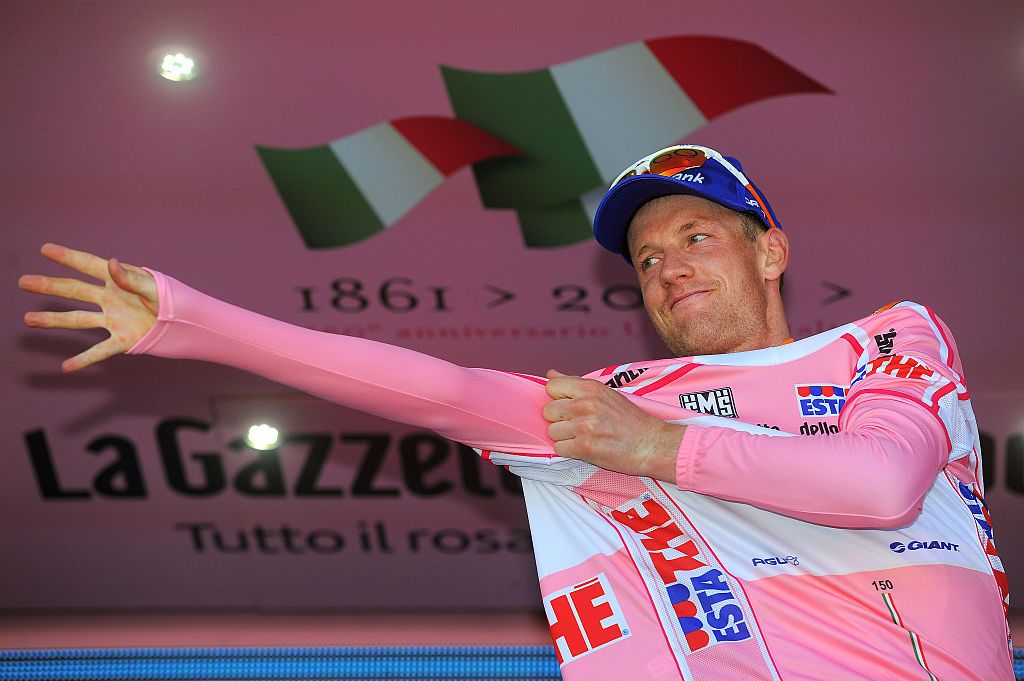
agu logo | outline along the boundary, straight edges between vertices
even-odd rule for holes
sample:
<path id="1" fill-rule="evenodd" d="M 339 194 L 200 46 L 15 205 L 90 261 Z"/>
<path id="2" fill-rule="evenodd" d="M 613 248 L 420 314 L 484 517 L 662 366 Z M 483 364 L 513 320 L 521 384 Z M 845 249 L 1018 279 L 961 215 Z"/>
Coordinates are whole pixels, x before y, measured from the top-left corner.
<path id="1" fill-rule="evenodd" d="M 558 661 L 561 665 L 630 636 L 625 618 L 607 578 L 603 572 L 577 585 L 544 596 L 544 605 Z"/>
<path id="2" fill-rule="evenodd" d="M 761 565 L 765 566 L 772 565 L 786 565 L 790 564 L 795 565 L 799 565 L 799 558 L 792 555 L 788 555 L 786 556 L 773 556 L 765 558 L 752 558 L 752 565 L 757 566 Z"/>
<path id="3" fill-rule="evenodd" d="M 746 640 L 752 636 L 744 617 L 744 613 L 723 572 L 701 560 L 697 546 L 674 522 L 665 508 L 656 499 L 643 499 L 642 509 L 613 510 L 611 514 L 614 519 L 640 535 L 651 564 L 663 585 L 681 629 L 690 652 L 721 643 Z"/>
<path id="4" fill-rule="evenodd" d="M 802 384 L 795 386 L 800 413 L 804 418 L 838 415 L 846 400 L 848 387 L 828 384 Z"/>

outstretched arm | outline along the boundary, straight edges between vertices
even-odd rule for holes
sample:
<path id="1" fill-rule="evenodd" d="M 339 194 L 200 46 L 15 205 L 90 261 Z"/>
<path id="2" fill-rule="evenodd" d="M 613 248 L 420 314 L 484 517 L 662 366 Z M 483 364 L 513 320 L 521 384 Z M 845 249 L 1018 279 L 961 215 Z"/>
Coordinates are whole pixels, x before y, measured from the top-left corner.
<path id="1" fill-rule="evenodd" d="M 548 399 L 540 382 L 499 371 L 465 368 L 424 354 L 378 342 L 310 330 L 265 317 L 207 296 L 163 274 L 48 243 L 42 249 L 43 256 L 103 282 L 99 285 L 78 280 L 29 275 L 21 277 L 18 284 L 25 290 L 98 305 L 101 311 L 29 312 L 24 319 L 29 326 L 48 328 L 106 328 L 111 337 L 62 363 L 65 371 L 74 371 L 122 352 L 204 360 L 244 369 L 325 399 L 391 419 L 429 429 L 469 445 L 494 450 L 554 457 L 541 411 Z"/>

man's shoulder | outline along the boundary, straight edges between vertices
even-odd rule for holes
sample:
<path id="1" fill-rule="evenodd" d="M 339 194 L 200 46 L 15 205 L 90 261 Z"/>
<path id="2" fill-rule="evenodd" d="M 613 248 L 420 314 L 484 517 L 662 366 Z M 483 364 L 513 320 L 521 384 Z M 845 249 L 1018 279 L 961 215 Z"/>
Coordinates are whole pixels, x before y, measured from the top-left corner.
<path id="1" fill-rule="evenodd" d="M 955 360 L 956 348 L 952 333 L 936 312 L 930 307 L 914 301 L 900 300 L 886 305 L 854 323 L 863 333 L 861 343 L 867 342 L 866 350 L 872 358 L 896 354 L 920 355 L 924 353 L 942 358 L 943 362 Z"/>
<path id="2" fill-rule="evenodd" d="M 910 300 L 896 300 L 877 309 L 868 315 L 853 322 L 866 330 L 897 323 L 908 324 L 914 327 L 938 329 L 941 325 L 945 331 L 945 325 L 937 313 L 929 306 Z"/>

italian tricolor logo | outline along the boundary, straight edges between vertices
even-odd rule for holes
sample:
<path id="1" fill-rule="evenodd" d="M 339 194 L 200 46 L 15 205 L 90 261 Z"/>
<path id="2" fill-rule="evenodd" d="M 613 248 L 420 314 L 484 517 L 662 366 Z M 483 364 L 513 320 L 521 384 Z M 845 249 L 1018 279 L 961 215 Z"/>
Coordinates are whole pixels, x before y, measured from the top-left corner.
<path id="1" fill-rule="evenodd" d="M 315 147 L 302 149 L 256 148 L 308 248 L 340 247 L 355 243 L 395 224 L 447 177 L 471 163 L 484 207 L 515 210 L 526 247 L 557 247 L 590 238 L 594 212 L 609 182 L 637 157 L 673 143 L 722 114 L 749 103 L 779 95 L 830 91 L 752 42 L 705 36 L 680 36 L 635 42 L 540 70 L 511 73 L 483 73 L 442 66 L 441 71 L 455 117 L 407 117 L 385 122 Z"/>

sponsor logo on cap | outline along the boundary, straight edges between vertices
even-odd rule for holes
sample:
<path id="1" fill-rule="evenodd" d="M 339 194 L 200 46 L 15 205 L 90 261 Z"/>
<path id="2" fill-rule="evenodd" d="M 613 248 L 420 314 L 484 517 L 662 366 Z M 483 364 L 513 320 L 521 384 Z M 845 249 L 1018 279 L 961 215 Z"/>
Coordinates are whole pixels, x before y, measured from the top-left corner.
<path id="1" fill-rule="evenodd" d="M 690 172 L 685 173 L 677 173 L 671 176 L 674 179 L 700 184 L 704 184 L 705 177 L 699 172 L 694 173 Z"/>

